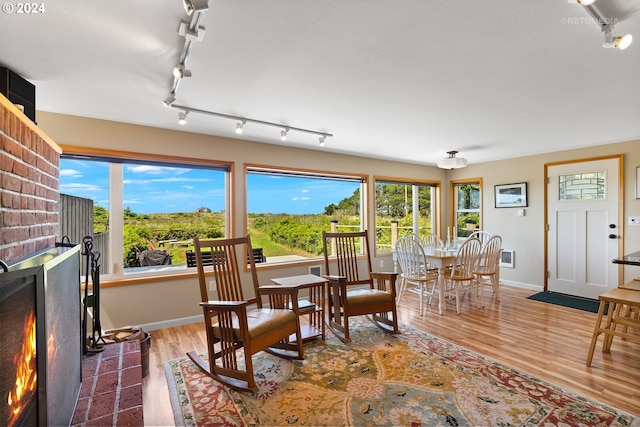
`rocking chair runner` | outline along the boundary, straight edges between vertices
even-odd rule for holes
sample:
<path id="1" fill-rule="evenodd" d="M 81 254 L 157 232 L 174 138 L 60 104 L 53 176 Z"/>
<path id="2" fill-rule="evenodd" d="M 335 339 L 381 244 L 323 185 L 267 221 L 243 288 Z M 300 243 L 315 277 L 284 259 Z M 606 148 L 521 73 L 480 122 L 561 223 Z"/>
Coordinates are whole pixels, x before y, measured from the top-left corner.
<path id="1" fill-rule="evenodd" d="M 373 273 L 367 232 L 336 233 L 323 232 L 323 243 L 325 260 L 326 278 L 330 281 L 327 292 L 328 310 L 327 324 L 337 337 L 344 342 L 350 342 L 349 329 L 349 317 L 369 314 L 376 325 L 387 332 L 399 333 L 396 309 L 396 285 L 397 273 Z M 364 254 L 366 270 L 361 274 L 359 270 L 358 255 Z M 330 260 L 336 260 L 333 270 L 337 275 L 331 275 Z"/>
<path id="2" fill-rule="evenodd" d="M 214 379 L 236 390 L 252 392 L 257 391 L 253 372 L 252 355 L 262 350 L 287 359 L 304 359 L 298 315 L 297 294 L 298 290 L 274 285 L 259 287 L 254 258 L 246 255 L 252 253 L 250 236 L 240 238 L 217 240 L 208 240 L 194 239 L 198 276 L 202 300 L 200 304 L 203 307 L 208 348 L 208 363 L 201 359 L 196 352 L 189 352 L 188 356 L 197 366 Z M 245 299 L 241 277 L 247 261 L 249 265 L 249 273 L 255 295 L 252 299 Z M 262 306 L 261 295 L 269 295 L 270 309 Z M 218 300 L 211 300 L 209 288 L 215 283 L 217 294 L 212 295 Z M 239 349 L 244 349 L 244 369 L 238 358 Z"/>

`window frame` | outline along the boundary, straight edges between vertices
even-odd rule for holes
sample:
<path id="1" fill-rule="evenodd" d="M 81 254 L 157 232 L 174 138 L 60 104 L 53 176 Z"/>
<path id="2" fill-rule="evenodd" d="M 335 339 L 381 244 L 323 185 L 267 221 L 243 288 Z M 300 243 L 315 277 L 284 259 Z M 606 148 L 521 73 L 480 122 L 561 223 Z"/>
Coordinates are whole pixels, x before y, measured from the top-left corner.
<path id="1" fill-rule="evenodd" d="M 457 202 L 458 198 L 457 197 L 456 186 L 468 184 L 477 184 L 480 192 L 479 197 L 479 210 L 478 208 L 479 220 L 475 230 L 483 230 L 483 199 L 484 195 L 483 186 L 483 181 L 481 177 L 476 178 L 471 178 L 455 180 L 450 180 L 450 207 L 449 224 L 453 227 L 457 227 Z"/>
<path id="2" fill-rule="evenodd" d="M 442 211 L 441 207 L 442 187 L 442 182 L 438 180 L 427 180 L 408 178 L 404 178 L 384 176 L 373 176 L 373 201 L 372 205 L 374 221 L 374 234 L 373 245 L 375 250 L 375 254 L 388 254 L 393 252 L 394 248 L 384 249 L 378 249 L 377 234 L 377 183 L 382 182 L 392 184 L 420 186 L 430 186 L 432 191 L 431 198 L 431 217 L 432 232 L 439 235 L 441 225 Z M 419 231 L 419 224 L 416 223 L 416 218 L 414 214 L 413 223 L 413 233 Z"/>
<path id="3" fill-rule="evenodd" d="M 81 160 L 98 161 L 117 164 L 138 163 L 150 163 L 167 166 L 208 168 L 217 169 L 225 173 L 225 185 L 224 233 L 226 237 L 230 236 L 234 226 L 234 206 L 233 202 L 234 186 L 234 162 L 215 160 L 124 151 L 61 145 L 61 157 L 75 158 Z M 101 285 L 107 287 L 160 281 L 164 281 L 169 277 L 193 277 L 197 275 L 196 269 L 177 269 L 170 271 L 158 271 L 125 273 L 123 259 L 123 241 L 124 223 L 122 214 L 124 210 L 123 191 L 123 175 L 120 175 L 119 188 L 114 188 L 113 170 L 110 166 L 109 171 L 109 230 L 111 231 L 109 239 L 110 258 L 114 270 L 108 274 L 100 273 Z M 121 214 L 113 214 L 117 208 Z"/>
<path id="4" fill-rule="evenodd" d="M 248 205 L 249 201 L 248 188 L 248 181 L 247 177 L 249 173 L 261 173 L 267 175 L 282 175 L 294 177 L 307 178 L 314 178 L 332 180 L 340 180 L 360 182 L 360 230 L 366 229 L 368 222 L 368 200 L 369 176 L 365 174 L 337 172 L 333 171 L 318 170 L 251 163 L 244 163 L 244 224 L 243 226 L 244 234 L 248 234 L 248 220 L 249 212 Z M 258 270 L 266 269 L 280 268 L 294 265 L 298 266 L 311 265 L 318 265 L 319 260 L 324 262 L 324 255 L 316 257 L 305 259 L 284 261 L 280 262 L 269 262 L 269 256 L 266 263 L 254 264 Z"/>

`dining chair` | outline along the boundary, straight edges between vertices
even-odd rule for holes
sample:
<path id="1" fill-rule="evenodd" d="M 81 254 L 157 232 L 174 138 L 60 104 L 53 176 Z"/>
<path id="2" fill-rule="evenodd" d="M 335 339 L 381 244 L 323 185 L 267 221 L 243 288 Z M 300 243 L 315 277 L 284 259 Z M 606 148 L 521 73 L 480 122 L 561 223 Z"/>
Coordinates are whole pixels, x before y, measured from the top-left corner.
<path id="1" fill-rule="evenodd" d="M 472 237 L 464 241 L 457 252 L 455 260 L 452 265 L 445 270 L 444 277 L 446 285 L 445 289 L 446 295 L 455 298 L 456 304 L 456 313 L 460 314 L 460 302 L 466 290 L 472 291 L 475 297 L 477 307 L 480 308 L 480 304 L 477 289 L 473 289 L 473 283 L 475 278 L 474 271 L 477 260 L 480 255 L 482 246 L 481 242 L 478 238 Z"/>
<path id="2" fill-rule="evenodd" d="M 395 249 L 397 258 L 401 269 L 401 273 L 399 277 L 400 287 L 398 298 L 398 306 L 402 297 L 407 289 L 407 285 L 413 285 L 419 296 L 419 312 L 422 317 L 424 313 L 424 308 L 423 301 L 424 297 L 428 297 L 428 304 L 431 305 L 433 296 L 438 290 L 438 272 L 437 268 L 433 268 L 428 264 L 421 241 L 411 236 L 401 238 L 397 241 Z"/>
<path id="3" fill-rule="evenodd" d="M 373 322 L 384 331 L 399 334 L 396 306 L 396 282 L 398 274 L 394 272 L 373 272 L 369 246 L 368 234 L 366 230 L 358 232 L 332 233 L 323 232 L 323 243 L 326 277 L 329 281 L 327 293 L 328 308 L 327 313 L 327 325 L 342 342 L 350 342 L 349 318 L 355 316 L 370 315 Z"/>
<path id="4" fill-rule="evenodd" d="M 489 232 L 485 231 L 478 230 L 469 235 L 469 238 L 476 238 L 480 240 L 482 247 L 484 247 L 493 234 Z"/>
<path id="5" fill-rule="evenodd" d="M 500 267 L 500 256 L 502 249 L 502 238 L 498 235 L 494 235 L 485 244 L 479 257 L 474 270 L 476 291 L 480 291 L 482 304 L 484 307 L 484 288 L 488 285 L 492 287 L 494 296 L 500 302 L 500 281 L 499 277 Z"/>
<path id="6" fill-rule="evenodd" d="M 254 257 L 249 255 L 253 253 L 249 236 L 239 238 L 225 239 L 194 239 L 198 277 L 207 340 L 208 362 L 203 360 L 196 352 L 186 353 L 196 366 L 215 380 L 236 390 L 251 392 L 257 391 L 253 369 L 252 356 L 262 350 L 287 359 L 304 359 L 304 353 L 300 330 L 297 288 L 278 286 L 259 286 Z M 262 296 L 268 296 L 269 306 L 263 306 Z M 245 292 L 250 288 L 255 294 L 246 299 Z M 246 280 L 250 286 L 244 286 Z"/>
<path id="7" fill-rule="evenodd" d="M 420 240 L 422 244 L 424 250 L 428 251 L 437 248 L 443 248 L 443 241 L 437 235 L 432 233 L 428 233 L 420 236 Z"/>

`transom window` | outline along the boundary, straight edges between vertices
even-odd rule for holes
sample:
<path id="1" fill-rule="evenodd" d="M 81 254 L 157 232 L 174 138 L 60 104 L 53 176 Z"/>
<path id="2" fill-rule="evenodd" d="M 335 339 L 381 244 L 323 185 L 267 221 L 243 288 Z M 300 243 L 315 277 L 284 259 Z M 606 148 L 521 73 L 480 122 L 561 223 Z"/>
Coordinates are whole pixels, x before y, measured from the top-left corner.
<path id="1" fill-rule="evenodd" d="M 559 200 L 569 200 L 573 201 L 580 200 L 604 200 L 606 184 L 605 180 L 606 176 L 604 171 L 564 175 L 559 175 Z"/>

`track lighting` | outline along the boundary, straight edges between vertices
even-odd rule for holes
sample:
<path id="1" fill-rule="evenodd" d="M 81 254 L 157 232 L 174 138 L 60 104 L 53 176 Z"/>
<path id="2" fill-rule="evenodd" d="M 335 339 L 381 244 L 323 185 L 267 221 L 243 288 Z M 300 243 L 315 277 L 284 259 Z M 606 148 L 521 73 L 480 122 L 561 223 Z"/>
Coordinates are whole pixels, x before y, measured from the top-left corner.
<path id="1" fill-rule="evenodd" d="M 172 91 L 166 99 L 163 100 L 163 105 L 164 103 L 165 107 L 170 108 L 173 103 L 176 99 L 175 95 Z"/>
<path id="2" fill-rule="evenodd" d="M 181 125 L 185 125 L 187 122 L 187 112 L 183 111 L 180 111 L 178 115 L 178 123 Z"/>
<path id="3" fill-rule="evenodd" d="M 204 11 L 208 9 L 208 0 L 183 0 L 184 9 L 188 15 L 192 15 L 193 12 Z"/>
<path id="4" fill-rule="evenodd" d="M 182 21 L 179 25 L 178 34 L 184 37 L 190 41 L 202 41 L 206 30 L 203 26 L 198 26 L 195 30 L 191 30 L 188 23 Z"/>
<path id="5" fill-rule="evenodd" d="M 243 132 L 243 127 L 245 123 L 244 121 L 240 122 L 239 122 L 236 124 L 235 131 L 237 134 L 242 134 Z"/>
<path id="6" fill-rule="evenodd" d="M 605 40 L 602 47 L 609 48 L 617 48 L 621 50 L 625 50 L 632 43 L 633 39 L 632 34 L 627 34 L 624 36 L 612 36 L 612 32 L 609 30 L 604 32 Z"/>
<path id="7" fill-rule="evenodd" d="M 438 161 L 437 166 L 443 169 L 455 169 L 462 168 L 467 166 L 467 160 L 463 158 L 456 157 L 457 151 L 447 151 L 448 156 Z"/>
<path id="8" fill-rule="evenodd" d="M 632 42 L 633 38 L 631 34 L 629 34 L 622 36 L 613 36 L 612 33 L 614 26 L 615 18 L 604 16 L 594 3 L 597 0 L 569 0 L 570 3 L 576 3 L 581 4 L 593 19 L 600 27 L 605 39 L 603 43 L 603 48 L 616 48 L 622 50 L 626 49 Z"/>
<path id="9" fill-rule="evenodd" d="M 287 139 L 288 133 L 288 129 L 285 129 L 281 131 L 280 136 L 281 134 L 280 138 L 282 141 L 286 141 Z"/>
<path id="10" fill-rule="evenodd" d="M 325 144 L 326 135 L 323 135 L 319 137 L 319 144 L 322 148 Z"/>
<path id="11" fill-rule="evenodd" d="M 185 65 L 181 63 L 176 67 L 174 68 L 173 73 L 174 77 L 178 78 L 179 79 L 187 77 L 187 78 L 192 76 L 192 74 L 190 70 L 185 69 Z"/>

